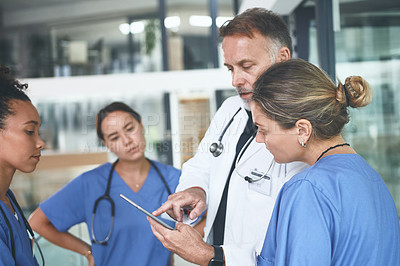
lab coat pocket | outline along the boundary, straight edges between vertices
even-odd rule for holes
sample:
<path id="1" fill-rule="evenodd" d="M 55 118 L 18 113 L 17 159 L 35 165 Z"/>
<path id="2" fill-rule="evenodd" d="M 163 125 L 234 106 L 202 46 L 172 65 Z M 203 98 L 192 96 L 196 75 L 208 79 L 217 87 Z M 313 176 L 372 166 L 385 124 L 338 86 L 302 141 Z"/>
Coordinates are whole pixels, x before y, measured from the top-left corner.
<path id="1" fill-rule="evenodd" d="M 249 190 L 251 190 L 262 194 L 267 196 L 271 196 L 271 189 L 272 183 L 270 178 L 266 179 L 264 178 L 256 182 L 249 183 L 248 186 Z"/>

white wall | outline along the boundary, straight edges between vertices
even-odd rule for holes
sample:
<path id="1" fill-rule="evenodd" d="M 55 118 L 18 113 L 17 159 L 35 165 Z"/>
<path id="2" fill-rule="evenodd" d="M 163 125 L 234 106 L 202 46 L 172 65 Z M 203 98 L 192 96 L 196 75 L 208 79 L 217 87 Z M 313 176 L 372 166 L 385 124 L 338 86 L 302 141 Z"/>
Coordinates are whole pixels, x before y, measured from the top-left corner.
<path id="1" fill-rule="evenodd" d="M 75 100 L 85 98 L 98 98 L 125 96 L 128 94 L 141 96 L 159 95 L 164 92 L 168 92 L 180 94 L 186 94 L 212 92 L 216 89 L 232 89 L 230 73 L 225 69 L 219 69 L 159 72 L 124 74 L 115 74 L 95 76 L 85 76 L 67 77 L 49 78 L 29 79 L 21 80 L 29 84 L 28 94 L 34 103 L 40 101 L 64 101 Z"/>

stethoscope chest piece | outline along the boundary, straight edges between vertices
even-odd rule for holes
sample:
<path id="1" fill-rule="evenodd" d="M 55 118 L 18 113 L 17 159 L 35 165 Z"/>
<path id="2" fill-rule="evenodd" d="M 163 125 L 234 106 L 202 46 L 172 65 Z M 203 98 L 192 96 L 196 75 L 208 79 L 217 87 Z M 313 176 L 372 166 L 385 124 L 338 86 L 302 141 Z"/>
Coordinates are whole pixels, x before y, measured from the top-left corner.
<path id="1" fill-rule="evenodd" d="M 234 119 L 234 118 L 242 108 L 240 106 L 239 108 L 236 112 L 232 117 L 223 130 L 217 141 L 211 144 L 209 150 L 214 157 L 218 157 L 222 153 L 224 148 L 222 143 L 222 139 L 225 133 L 229 127 L 232 123 Z"/>
<path id="2" fill-rule="evenodd" d="M 223 151 L 223 144 L 219 141 L 217 142 L 215 142 L 211 144 L 209 149 L 211 153 L 214 157 L 218 157 Z"/>

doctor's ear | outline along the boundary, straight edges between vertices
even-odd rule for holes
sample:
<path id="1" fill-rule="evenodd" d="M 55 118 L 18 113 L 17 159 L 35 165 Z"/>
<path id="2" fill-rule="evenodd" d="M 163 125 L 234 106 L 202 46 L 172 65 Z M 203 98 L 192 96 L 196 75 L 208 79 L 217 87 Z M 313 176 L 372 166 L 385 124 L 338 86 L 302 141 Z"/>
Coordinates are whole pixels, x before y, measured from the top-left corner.
<path id="1" fill-rule="evenodd" d="M 311 136 L 312 132 L 312 126 L 311 122 L 305 119 L 301 119 L 297 121 L 295 125 L 297 134 L 298 135 L 299 143 L 301 146 L 305 147 Z"/>
<path id="2" fill-rule="evenodd" d="M 285 47 L 281 47 L 278 52 L 277 61 L 278 62 L 282 62 L 290 59 L 291 57 L 290 51 L 289 48 Z"/>

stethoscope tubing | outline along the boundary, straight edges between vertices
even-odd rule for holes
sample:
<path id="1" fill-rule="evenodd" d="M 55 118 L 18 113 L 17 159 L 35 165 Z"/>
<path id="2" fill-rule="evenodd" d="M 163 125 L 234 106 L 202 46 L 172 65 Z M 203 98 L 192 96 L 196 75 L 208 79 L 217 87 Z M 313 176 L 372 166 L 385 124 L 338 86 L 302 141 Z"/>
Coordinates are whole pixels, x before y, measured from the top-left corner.
<path id="1" fill-rule="evenodd" d="M 40 247 L 34 236 L 33 230 L 32 229 L 24 215 L 22 210 L 16 199 L 12 193 L 8 190 L 6 194 L 7 194 L 10 199 L 17 209 L 17 210 L 23 221 L 26 228 L 31 236 L 33 241 L 35 242 L 37 246 L 44 266 L 45 264 L 44 256 Z M 11 245 L 12 255 L 14 259 L 15 265 L 17 265 L 16 260 L 15 247 L 14 236 L 13 234 L 11 225 L 3 209 L 0 206 L 0 209 L 5 219 L 8 228 L 10 233 L 10 239 L 11 237 L 10 243 Z"/>
<path id="2" fill-rule="evenodd" d="M 115 204 L 113 199 L 111 198 L 110 193 L 112 177 L 115 169 L 116 164 L 118 163 L 119 159 L 117 159 L 112 165 L 111 169 L 110 170 L 107 182 L 107 186 L 104 195 L 103 195 L 96 199 L 92 213 L 91 228 L 92 243 L 98 243 L 96 244 L 106 245 L 112 234 L 113 229 L 114 225 L 115 215 Z M 111 217 L 112 217 L 110 230 L 109 231 L 105 239 L 100 241 L 96 239 L 94 232 L 94 225 L 95 215 L 98 205 L 101 200 L 105 200 L 111 203 Z M 146 158 L 146 159 L 150 164 L 156 171 L 160 177 L 170 196 L 172 194 L 170 189 L 165 179 L 159 169 L 154 162 Z"/>
<path id="3" fill-rule="evenodd" d="M 252 183 L 257 182 L 263 179 L 267 179 L 267 180 L 271 179 L 268 175 L 274 163 L 274 160 L 271 160 L 271 162 L 267 170 L 263 175 L 256 179 L 254 179 L 248 176 L 244 176 L 238 172 L 238 166 L 240 163 L 244 163 L 245 162 L 240 162 L 240 160 L 242 156 L 246 150 L 250 145 L 253 140 L 255 139 L 257 132 L 250 138 L 249 138 L 243 147 L 240 151 L 236 159 L 235 164 L 235 170 L 234 170 L 240 177 L 244 178 L 247 182 Z M 247 159 L 244 161 L 247 161 L 248 157 Z"/>
<path id="4" fill-rule="evenodd" d="M 242 108 L 243 107 L 239 107 L 238 109 L 229 121 L 225 127 L 217 140 L 217 142 L 212 143 L 210 146 L 209 150 L 214 157 L 216 157 L 220 156 L 224 149 L 224 145 L 222 143 L 222 139 L 225 133 L 230 126 L 234 120 L 235 117 L 239 112 Z"/>
<path id="5" fill-rule="evenodd" d="M 272 159 L 272 161 L 267 171 L 260 177 L 256 179 L 253 179 L 248 176 L 244 176 L 239 173 L 238 168 L 239 162 L 242 156 L 251 143 L 255 138 L 257 132 L 251 136 L 240 151 L 236 159 L 235 164 L 235 171 L 239 176 L 243 178 L 250 183 L 257 182 L 263 179 L 271 179 L 268 175 L 268 173 L 271 169 L 274 161 Z M 227 124 L 220 135 L 217 141 L 217 142 L 212 143 L 210 146 L 210 151 L 214 157 L 218 157 L 223 151 L 224 147 L 222 143 L 222 139 L 225 133 L 230 126 L 234 120 L 235 117 L 239 112 L 242 108 L 240 106 L 239 108 L 232 117 Z"/>
<path id="6" fill-rule="evenodd" d="M 234 120 L 235 117 L 239 112 L 242 108 L 240 106 L 239 108 L 232 117 L 228 123 L 225 127 L 220 136 L 218 139 L 219 142 L 221 142 L 224 135 L 227 130 L 230 126 Z"/>

